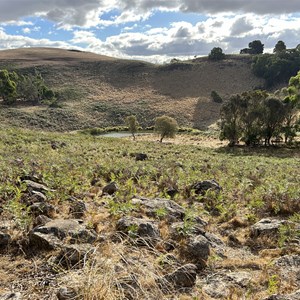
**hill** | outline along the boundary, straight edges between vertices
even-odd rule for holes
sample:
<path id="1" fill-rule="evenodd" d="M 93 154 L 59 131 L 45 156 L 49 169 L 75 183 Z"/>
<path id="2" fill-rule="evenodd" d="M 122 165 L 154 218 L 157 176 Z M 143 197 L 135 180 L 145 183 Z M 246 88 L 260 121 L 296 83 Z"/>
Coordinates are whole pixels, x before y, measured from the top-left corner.
<path id="1" fill-rule="evenodd" d="M 162 65 L 156 65 L 140 61 L 123 60 L 81 51 L 46 48 L 26 48 L 0 51 L 0 68 L 5 68 L 23 73 L 31 72 L 35 68 L 40 71 L 49 86 L 63 94 L 62 107 L 58 108 L 50 108 L 46 106 L 37 106 L 19 105 L 13 108 L 2 107 L 0 115 L 1 124 L 5 124 L 52 130 L 72 130 L 90 127 L 98 127 L 112 125 L 122 125 L 125 115 L 136 114 L 142 126 L 150 126 L 154 118 L 163 114 L 167 114 L 176 118 L 180 125 L 202 128 L 214 123 L 218 118 L 220 104 L 214 103 L 210 98 L 211 91 L 216 90 L 224 99 L 232 94 L 241 92 L 261 86 L 265 83 L 253 75 L 250 70 L 251 56 L 230 55 L 220 62 L 212 62 L 204 58 Z"/>

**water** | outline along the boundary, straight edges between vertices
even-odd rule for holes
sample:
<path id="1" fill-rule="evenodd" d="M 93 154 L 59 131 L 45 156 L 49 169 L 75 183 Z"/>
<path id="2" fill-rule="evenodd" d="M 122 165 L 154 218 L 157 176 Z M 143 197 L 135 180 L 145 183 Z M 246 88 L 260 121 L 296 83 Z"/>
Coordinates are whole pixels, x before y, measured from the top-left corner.
<path id="1" fill-rule="evenodd" d="M 102 134 L 99 136 L 104 137 L 120 138 L 125 137 L 131 137 L 132 135 L 131 133 L 127 132 L 109 132 Z M 148 133 L 137 133 L 136 136 L 137 137 L 140 135 L 150 134 Z"/>

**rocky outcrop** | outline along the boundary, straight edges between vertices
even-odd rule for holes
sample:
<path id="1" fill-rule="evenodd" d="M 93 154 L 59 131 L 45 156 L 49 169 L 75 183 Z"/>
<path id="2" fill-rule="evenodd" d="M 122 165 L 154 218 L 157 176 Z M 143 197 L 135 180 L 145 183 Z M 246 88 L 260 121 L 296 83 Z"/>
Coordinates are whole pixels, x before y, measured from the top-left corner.
<path id="1" fill-rule="evenodd" d="M 171 200 L 166 199 L 154 198 L 156 199 L 138 198 L 134 198 L 130 201 L 134 204 L 138 205 L 144 212 L 148 217 L 155 218 L 159 216 L 160 213 L 164 219 L 165 218 L 166 218 L 170 221 L 183 220 L 185 213 L 185 212 L 184 208 L 179 205 L 175 202 Z"/>
<path id="2" fill-rule="evenodd" d="M 210 254 L 210 246 L 209 242 L 204 236 L 200 235 L 199 235 L 195 237 L 190 237 L 187 241 L 185 246 L 182 247 L 182 254 L 185 260 L 190 262 L 196 264 L 198 268 L 202 269 L 206 264 L 208 258 Z"/>
<path id="3" fill-rule="evenodd" d="M 41 248 L 52 249 L 64 243 L 67 238 L 70 243 L 92 243 L 96 240 L 97 236 L 95 232 L 89 230 L 82 224 L 78 220 L 70 219 L 65 220 L 63 219 L 57 219 L 51 221 L 47 223 L 43 226 L 37 227 L 30 231 L 29 236 L 29 240 L 31 245 Z"/>
<path id="4" fill-rule="evenodd" d="M 116 182 L 111 182 L 105 186 L 102 190 L 102 193 L 105 194 L 112 195 L 119 190 L 118 185 L 117 186 Z"/>
<path id="5" fill-rule="evenodd" d="M 95 251 L 95 248 L 93 247 L 89 244 L 74 244 L 72 245 L 67 245 L 62 247 L 61 251 L 57 257 L 56 260 L 56 264 L 66 269 L 81 268 L 82 268 L 91 256 Z"/>
<path id="6" fill-rule="evenodd" d="M 185 288 L 191 288 L 195 285 L 197 274 L 196 269 L 197 271 L 197 267 L 193 264 L 187 264 L 185 265 L 180 267 L 173 272 L 166 275 L 162 278 L 162 282 L 164 282 L 176 288 L 176 289 Z"/>
<path id="7" fill-rule="evenodd" d="M 160 239 L 160 235 L 157 224 L 151 220 L 134 218 L 135 217 L 124 217 L 120 219 L 119 219 L 116 224 L 116 230 L 122 233 L 124 233 L 134 239 L 137 239 L 137 241 L 143 244 L 144 242 L 147 244 L 149 243 L 153 245 L 154 244 Z"/>
<path id="8" fill-rule="evenodd" d="M 198 182 L 192 185 L 191 189 L 195 191 L 196 194 L 204 195 L 208 190 L 218 193 L 222 190 L 221 186 L 213 179 L 211 180 L 206 180 Z"/>
<path id="9" fill-rule="evenodd" d="M 0 231 L 0 249 L 3 248 L 4 248 L 8 245 L 11 240 L 11 238 L 10 234 L 6 233 Z"/>

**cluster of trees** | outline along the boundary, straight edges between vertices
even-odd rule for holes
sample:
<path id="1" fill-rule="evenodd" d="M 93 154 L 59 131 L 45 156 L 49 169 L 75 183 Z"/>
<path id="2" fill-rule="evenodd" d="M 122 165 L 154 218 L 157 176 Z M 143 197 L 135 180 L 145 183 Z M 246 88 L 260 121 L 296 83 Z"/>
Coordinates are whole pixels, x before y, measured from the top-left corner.
<path id="1" fill-rule="evenodd" d="M 268 86 L 274 85 L 283 81 L 288 81 L 290 77 L 296 75 L 300 68 L 300 44 L 296 48 L 290 49 L 286 49 L 285 43 L 279 40 L 278 42 L 273 50 L 274 54 L 263 54 L 253 57 L 252 69 L 253 73 L 257 76 L 265 79 Z"/>
<path id="2" fill-rule="evenodd" d="M 221 134 L 220 138 L 229 140 L 229 145 L 233 146 L 240 141 L 244 141 L 246 145 L 255 145 L 264 141 L 265 145 L 270 145 L 272 139 L 277 142 L 283 135 L 285 142 L 289 142 L 293 140 L 299 127 L 299 121 L 300 83 L 300 71 L 298 75 L 290 79 L 288 88 L 283 89 L 274 95 L 269 94 L 265 91 L 256 90 L 232 96 L 228 101 L 224 103 L 221 109 Z"/>
<path id="3" fill-rule="evenodd" d="M 245 48 L 240 50 L 240 54 L 262 54 L 264 50 L 264 44 L 259 40 L 254 40 L 248 44 L 248 48 Z"/>
<path id="4" fill-rule="evenodd" d="M 24 75 L 20 75 L 15 72 L 10 72 L 5 69 L 0 71 L 0 98 L 2 98 L 4 104 L 13 104 L 17 101 L 23 101 L 30 102 L 34 104 L 40 103 L 44 100 L 55 100 L 55 94 L 52 90 L 47 87 L 43 78 L 41 74 L 35 70 L 33 74 Z"/>

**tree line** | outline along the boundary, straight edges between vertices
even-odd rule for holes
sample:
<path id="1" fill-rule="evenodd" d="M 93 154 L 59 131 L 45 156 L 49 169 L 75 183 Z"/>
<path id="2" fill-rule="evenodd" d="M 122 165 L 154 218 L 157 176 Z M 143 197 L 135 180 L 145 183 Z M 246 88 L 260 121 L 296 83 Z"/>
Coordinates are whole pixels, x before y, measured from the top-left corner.
<path id="1" fill-rule="evenodd" d="M 233 146 L 242 141 L 247 145 L 256 145 L 262 143 L 269 146 L 271 143 L 280 141 L 283 137 L 285 142 L 292 142 L 299 128 L 300 123 L 299 117 L 300 95 L 300 70 L 297 75 L 290 78 L 288 87 L 276 92 L 275 94 L 270 94 L 265 91 L 258 90 L 245 92 L 241 94 L 234 95 L 221 106 L 221 129 L 220 138 L 223 140 L 229 140 L 229 145 Z"/>
<path id="2" fill-rule="evenodd" d="M 19 101 L 29 102 L 33 104 L 38 104 L 45 100 L 49 100 L 54 101 L 56 98 L 54 91 L 47 87 L 41 73 L 36 70 L 32 74 L 24 75 L 20 75 L 15 72 L 11 72 L 5 69 L 0 70 L 0 98 L 2 98 L 4 104 L 10 105 L 15 103 Z"/>

